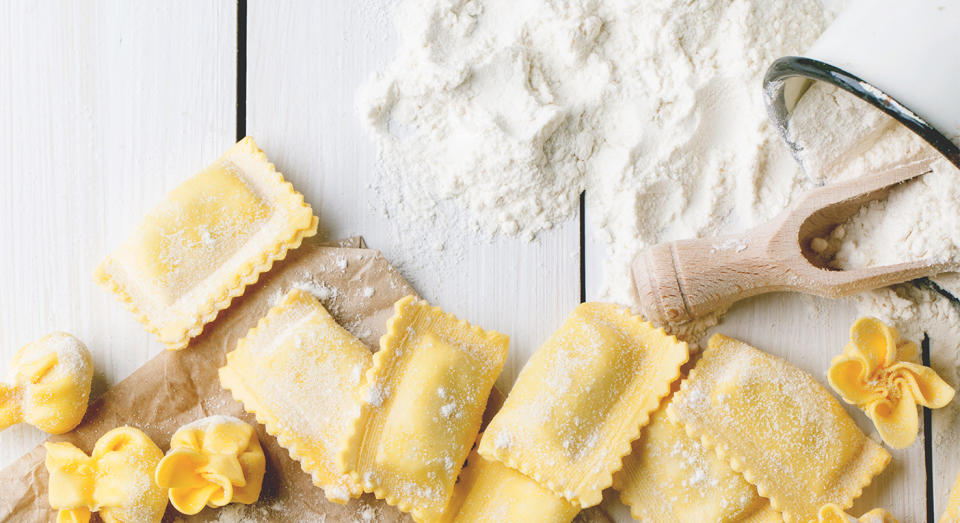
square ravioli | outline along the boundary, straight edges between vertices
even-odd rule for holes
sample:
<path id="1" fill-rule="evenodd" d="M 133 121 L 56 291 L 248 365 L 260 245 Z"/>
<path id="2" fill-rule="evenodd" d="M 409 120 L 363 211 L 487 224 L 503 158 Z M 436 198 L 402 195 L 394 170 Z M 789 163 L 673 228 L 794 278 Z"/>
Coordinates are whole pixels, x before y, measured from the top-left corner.
<path id="1" fill-rule="evenodd" d="M 488 396 L 506 358 L 509 337 L 496 332 L 483 330 L 409 295 L 395 303 L 395 313 L 388 323 L 388 331 L 382 338 L 361 394 L 365 401 L 345 450 L 340 455 L 341 465 L 367 491 L 410 514 L 418 521 L 436 521 L 440 519 L 452 495 L 457 476 L 478 434 Z"/>
<path id="2" fill-rule="evenodd" d="M 643 522 L 674 521 L 684 523 L 717 522 L 782 523 L 781 515 L 770 507 L 769 501 L 759 495 L 754 486 L 747 482 L 714 452 L 686 434 L 682 428 L 668 419 L 665 403 L 651 416 L 651 420 L 639 438 L 633 442 L 631 452 L 624 460 L 623 467 L 614 477 L 614 487 L 619 491 L 622 502 L 630 507 L 632 517 Z"/>
<path id="3" fill-rule="evenodd" d="M 511 522 L 538 523 L 570 523 L 580 511 L 579 507 L 546 489 L 533 480 L 495 461 L 488 461 L 474 451 L 461 474 L 444 520 L 458 523 Z"/>
<path id="4" fill-rule="evenodd" d="M 313 479 L 331 501 L 342 503 L 363 492 L 359 484 L 339 468 L 336 458 L 358 413 L 360 402 L 357 394 L 366 371 L 372 363 L 372 353 L 366 346 L 336 322 L 318 300 L 308 293 L 294 288 L 237 344 L 236 350 L 227 354 L 227 364 L 219 370 L 220 383 L 243 405 L 244 409 L 254 415 Z"/>
<path id="5" fill-rule="evenodd" d="M 316 234 L 318 222 L 311 209 L 248 136 L 229 149 L 221 158 L 170 192 L 165 201 L 151 211 L 122 246 L 103 261 L 95 272 L 95 279 L 113 292 L 168 349 L 180 349 L 237 296 L 277 260 L 284 258 L 289 249 L 298 247 L 304 238 Z"/>
<path id="6" fill-rule="evenodd" d="M 622 459 L 630 450 L 630 446 L 679 375 L 681 366 L 689 359 L 689 348 L 686 344 L 632 315 L 626 308 L 604 303 L 586 303 L 578 306 L 565 322 L 527 362 L 503 407 L 490 423 L 479 446 L 479 453 L 488 460 L 497 460 L 537 481 L 557 494 L 585 509 L 602 501 L 602 491 L 612 484 L 612 474 L 622 467 Z"/>
<path id="7" fill-rule="evenodd" d="M 666 410 L 672 421 L 680 424 L 691 437 L 698 438 L 708 447 L 713 448 L 765 496 L 788 523 L 815 520 L 820 506 L 832 503 L 848 509 L 863 489 L 889 463 L 890 455 L 878 444 L 864 435 L 836 399 L 804 371 L 744 343 L 718 334 L 710 338 L 708 348 Z"/>

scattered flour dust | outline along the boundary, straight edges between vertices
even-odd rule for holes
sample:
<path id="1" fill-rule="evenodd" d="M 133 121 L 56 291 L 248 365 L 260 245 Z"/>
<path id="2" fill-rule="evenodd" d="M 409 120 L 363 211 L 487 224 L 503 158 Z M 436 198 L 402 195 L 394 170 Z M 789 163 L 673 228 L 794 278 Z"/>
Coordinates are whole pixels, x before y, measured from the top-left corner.
<path id="1" fill-rule="evenodd" d="M 595 235 L 608 246 L 604 283 L 606 299 L 631 304 L 628 263 L 639 248 L 666 240 L 740 229 L 775 215 L 808 183 L 767 120 L 760 89 L 762 72 L 775 57 L 800 53 L 816 39 L 833 15 L 817 0 L 407 0 L 396 8 L 401 44 L 388 68 L 364 85 L 357 96 L 359 109 L 379 147 L 380 175 L 375 189 L 397 229 L 395 237 L 405 246 L 419 246 L 421 261 L 451 256 L 451 244 L 465 237 L 454 231 L 437 240 L 437 231 L 454 227 L 476 231 L 479 236 L 503 234 L 529 239 L 576 213 L 580 192 L 586 190 L 586 215 Z"/>

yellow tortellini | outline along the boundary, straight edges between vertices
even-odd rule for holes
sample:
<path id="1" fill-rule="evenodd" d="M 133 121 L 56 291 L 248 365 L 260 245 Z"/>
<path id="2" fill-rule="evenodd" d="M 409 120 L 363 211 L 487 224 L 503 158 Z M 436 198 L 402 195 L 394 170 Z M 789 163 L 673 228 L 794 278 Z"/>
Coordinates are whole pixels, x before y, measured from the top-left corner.
<path id="1" fill-rule="evenodd" d="M 25 422 L 51 434 L 60 434 L 68 432 L 77 426 L 82 420 L 87 408 L 93 374 L 92 358 L 84 344 L 70 334 L 58 332 L 48 335 L 19 349 L 11 363 L 7 384 L 0 383 L 0 430 L 14 424 Z"/>
<path id="2" fill-rule="evenodd" d="M 154 483 L 153 473 L 164 454 L 150 438 L 138 429 L 130 427 L 119 427 L 108 432 L 100 438 L 89 456 L 71 443 L 46 443 L 46 467 L 49 473 L 49 502 L 52 507 L 59 510 L 57 523 L 85 523 L 90 520 L 91 512 L 98 512 L 105 523 L 156 523 L 161 521 L 167 505 L 166 492 Z"/>
<path id="3" fill-rule="evenodd" d="M 225 416 L 211 416 L 181 427 L 174 435 L 170 444 L 170 449 L 157 467 L 155 478 L 158 485 L 169 490 L 169 500 L 177 510 L 188 515 L 196 514 L 206 506 L 217 508 L 232 503 L 252 504 L 259 498 L 265 470 L 265 457 L 253 427 L 239 419 Z"/>
<path id="4" fill-rule="evenodd" d="M 933 408 L 943 407 L 952 400 L 955 391 L 930 368 L 909 360 L 916 359 L 917 347 L 915 343 L 900 340 L 897 330 L 875 318 L 863 317 L 851 326 L 850 341 L 842 353 L 834 358 L 828 373 L 828 381 L 846 402 L 857 405 L 871 418 L 884 442 L 894 448 L 901 449 L 913 443 L 919 432 L 918 405 Z"/>

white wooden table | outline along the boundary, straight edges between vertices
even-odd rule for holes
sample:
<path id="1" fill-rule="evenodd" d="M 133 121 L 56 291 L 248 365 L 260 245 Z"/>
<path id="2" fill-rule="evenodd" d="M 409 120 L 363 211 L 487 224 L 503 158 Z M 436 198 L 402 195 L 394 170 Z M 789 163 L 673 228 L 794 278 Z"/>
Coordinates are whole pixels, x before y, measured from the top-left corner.
<path id="1" fill-rule="evenodd" d="M 0 366 L 6 365 L 16 348 L 52 330 L 70 331 L 84 340 L 95 354 L 95 395 L 121 379 L 162 349 L 120 305 L 92 282 L 91 274 L 98 261 L 127 235 L 135 223 L 176 184 L 216 158 L 240 136 L 249 133 L 318 212 L 323 237 L 334 239 L 359 234 L 390 257 L 389 227 L 365 194 L 374 172 L 375 149 L 354 114 L 354 89 L 392 56 L 394 34 L 387 0 L 250 1 L 124 1 L 65 2 L 17 0 L 0 3 L 0 270 Z M 457 274 L 437 285 L 418 289 L 423 296 L 469 320 L 512 336 L 511 354 L 500 384 L 508 388 L 527 358 L 583 297 L 593 299 L 604 246 L 580 234 L 581 215 L 530 243 L 508 240 L 470 247 Z M 776 294 L 739 304 L 717 330 L 782 356 L 814 374 L 822 382 L 830 358 L 842 348 L 855 313 L 849 304 Z M 955 474 L 951 449 L 931 449 L 932 471 L 926 472 L 923 437 L 908 450 L 894 453 L 894 462 L 856 505 L 855 514 L 882 505 L 903 521 L 928 521 L 928 513 L 938 516 Z M 17 426 L 0 433 L 0 466 L 5 466 L 45 437 L 31 427 Z M 415 282 L 431 272 L 431 266 L 408 268 L 406 275 Z M 611 494 L 608 508 L 617 518 L 630 519 Z M 873 430 L 862 413 L 849 409 L 865 430 Z"/>

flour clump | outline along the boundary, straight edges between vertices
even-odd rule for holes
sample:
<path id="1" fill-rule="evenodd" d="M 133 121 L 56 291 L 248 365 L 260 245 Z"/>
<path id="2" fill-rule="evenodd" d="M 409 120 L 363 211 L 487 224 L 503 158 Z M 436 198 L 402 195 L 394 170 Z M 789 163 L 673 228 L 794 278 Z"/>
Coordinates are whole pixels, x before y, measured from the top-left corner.
<path id="1" fill-rule="evenodd" d="M 400 236 L 412 234 L 421 224 L 454 222 L 442 209 L 452 206 L 467 228 L 486 235 L 505 234 L 529 238 L 577 213 L 580 192 L 586 190 L 586 216 L 592 235 L 608 246 L 605 276 L 607 298 L 630 304 L 629 261 L 638 249 L 662 241 L 744 228 L 772 217 L 808 184 L 766 117 L 760 85 L 766 66 L 778 56 L 801 53 L 822 31 L 830 19 L 818 0 L 693 0 L 573 0 L 561 2 L 546 0 L 407 0 L 397 8 L 401 45 L 389 67 L 362 87 L 357 99 L 360 110 L 380 149 L 380 176 L 375 189 Z M 410 237 L 405 243 L 428 244 Z"/>

